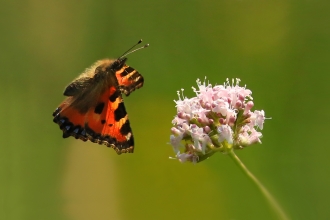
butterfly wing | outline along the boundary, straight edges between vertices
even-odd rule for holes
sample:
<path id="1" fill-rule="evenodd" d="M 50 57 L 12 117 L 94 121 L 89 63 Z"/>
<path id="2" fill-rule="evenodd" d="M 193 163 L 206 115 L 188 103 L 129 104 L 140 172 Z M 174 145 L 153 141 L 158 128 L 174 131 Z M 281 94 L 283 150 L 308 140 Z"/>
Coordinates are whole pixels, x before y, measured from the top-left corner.
<path id="1" fill-rule="evenodd" d="M 125 153 L 132 153 L 134 149 L 134 140 L 128 117 L 120 91 L 114 86 L 111 87 L 100 97 L 97 104 L 94 108 L 90 109 L 86 115 L 87 119 L 85 125 L 86 132 L 90 136 L 90 140 L 95 143 L 104 144 L 109 147 L 113 147 L 118 154 Z"/>
<path id="2" fill-rule="evenodd" d="M 87 89 L 81 77 L 69 85 L 64 92 L 66 96 L 69 96 L 53 113 L 55 123 L 59 124 L 60 128 L 63 132 L 63 139 L 71 136 L 84 141 L 90 140 L 92 142 L 102 144 L 114 148 L 118 154 L 125 153 L 132 153 L 134 150 L 134 140 L 127 113 L 124 104 L 121 93 L 128 95 L 136 89 L 142 87 L 143 83 L 143 77 L 135 70 L 124 63 L 118 70 L 111 70 L 111 68 L 104 68 L 100 66 L 95 69 L 95 79 L 98 83 L 98 86 L 91 80 L 86 81 Z M 102 89 L 97 89 L 100 84 L 100 80 L 103 76 L 106 83 L 101 84 L 105 89 L 99 86 Z M 107 64 L 110 61 L 106 60 Z"/>
<path id="3" fill-rule="evenodd" d="M 68 138 L 66 137 L 72 136 L 76 138 L 76 139 L 80 139 L 84 141 L 86 141 L 89 139 L 85 129 L 85 114 L 80 113 L 77 109 L 74 108 L 70 105 L 72 97 L 69 97 L 63 102 L 61 104 L 53 113 L 53 117 L 54 117 L 53 121 L 58 124 L 59 124 L 60 128 L 63 132 L 63 138 Z"/>
<path id="4" fill-rule="evenodd" d="M 106 146 L 114 148 L 118 154 L 125 153 L 132 153 L 134 149 L 134 140 L 128 117 L 120 91 L 114 86 L 112 86 L 97 99 L 97 105 L 91 108 L 85 113 L 81 113 L 71 105 L 70 106 L 71 97 L 67 98 L 55 111 L 53 114 L 55 123 L 59 124 L 60 128 L 63 132 L 63 139 L 71 136 L 84 141 L 88 140 L 92 142 L 106 145 Z"/>
<path id="5" fill-rule="evenodd" d="M 124 64 L 122 68 L 117 71 L 116 70 L 116 75 L 120 88 L 121 92 L 122 92 L 127 96 L 136 89 L 143 87 L 144 79 L 142 76 L 138 71 L 131 67 Z"/>

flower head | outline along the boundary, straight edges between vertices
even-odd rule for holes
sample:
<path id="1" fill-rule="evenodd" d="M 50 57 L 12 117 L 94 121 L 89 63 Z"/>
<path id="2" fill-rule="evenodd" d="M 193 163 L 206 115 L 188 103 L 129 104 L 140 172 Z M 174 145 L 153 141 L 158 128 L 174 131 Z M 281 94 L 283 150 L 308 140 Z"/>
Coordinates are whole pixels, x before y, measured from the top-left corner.
<path id="1" fill-rule="evenodd" d="M 173 126 L 171 130 L 170 142 L 176 155 L 176 158 L 181 162 L 189 161 L 194 163 L 199 162 L 207 158 L 216 152 L 220 152 L 225 153 L 233 149 L 241 149 L 255 143 L 261 143 L 260 139 L 262 136 L 261 132 L 256 130 L 262 130 L 265 118 L 265 114 L 263 110 L 259 110 L 251 111 L 254 105 L 251 91 L 245 87 L 239 87 L 240 80 L 236 79 L 231 82 L 227 79 L 223 85 L 219 85 L 213 86 L 205 81 L 203 83 L 197 78 L 198 89 L 193 87 L 196 96 L 189 99 L 183 95 L 183 88 L 178 94 L 178 100 L 175 101 L 177 109 L 177 113 L 172 122 Z"/>

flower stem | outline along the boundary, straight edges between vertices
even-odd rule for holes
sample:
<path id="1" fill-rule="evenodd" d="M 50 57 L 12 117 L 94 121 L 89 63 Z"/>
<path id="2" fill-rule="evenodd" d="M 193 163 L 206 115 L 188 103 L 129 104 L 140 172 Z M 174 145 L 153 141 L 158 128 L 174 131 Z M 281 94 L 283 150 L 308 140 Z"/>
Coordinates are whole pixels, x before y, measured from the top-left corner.
<path id="1" fill-rule="evenodd" d="M 228 154 L 241 169 L 256 185 L 268 201 L 270 205 L 276 213 L 278 215 L 279 219 L 285 220 L 289 220 L 289 218 L 285 213 L 281 207 L 277 202 L 275 199 L 269 192 L 261 183 L 246 167 L 237 156 L 234 152 L 233 150 L 229 150 L 228 153 Z"/>

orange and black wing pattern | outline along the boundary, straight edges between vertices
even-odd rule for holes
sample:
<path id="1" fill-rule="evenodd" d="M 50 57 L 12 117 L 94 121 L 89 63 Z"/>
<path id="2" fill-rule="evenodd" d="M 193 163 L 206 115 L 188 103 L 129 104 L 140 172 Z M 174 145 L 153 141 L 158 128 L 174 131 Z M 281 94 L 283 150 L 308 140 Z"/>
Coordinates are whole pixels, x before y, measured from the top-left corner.
<path id="1" fill-rule="evenodd" d="M 120 90 L 127 96 L 136 89 L 143 87 L 144 79 L 142 76 L 138 71 L 131 67 L 124 64 L 122 68 L 117 71 L 116 70 L 116 75 L 118 82 Z"/>
<path id="2" fill-rule="evenodd" d="M 78 103 L 74 96 L 70 96 L 53 112 L 53 121 L 58 124 L 63 132 L 63 139 L 71 136 L 84 141 L 88 140 L 92 142 L 105 145 L 114 149 L 118 154 L 125 153 L 132 153 L 134 150 L 134 138 L 122 97 L 122 93 L 128 95 L 136 89 L 142 87 L 143 83 L 143 77 L 134 69 L 125 64 L 125 60 L 117 60 L 108 68 L 103 68 L 107 73 L 100 71 L 96 74 L 102 74 L 106 77 L 111 77 L 108 84 L 102 84 L 106 88 L 99 90 L 103 92 L 97 93 L 96 97 L 88 98 L 88 91 L 94 91 L 92 87 L 100 86 L 99 83 L 95 84 L 89 80 L 88 87 L 83 89 L 86 95 L 80 96 L 79 105 L 74 104 Z M 87 100 L 94 99 L 91 101 L 86 101 L 88 106 L 81 108 L 85 96 Z M 72 94 L 79 94 L 73 90 Z M 70 84 L 71 88 L 76 88 Z M 98 70 L 103 69 L 98 67 Z"/>

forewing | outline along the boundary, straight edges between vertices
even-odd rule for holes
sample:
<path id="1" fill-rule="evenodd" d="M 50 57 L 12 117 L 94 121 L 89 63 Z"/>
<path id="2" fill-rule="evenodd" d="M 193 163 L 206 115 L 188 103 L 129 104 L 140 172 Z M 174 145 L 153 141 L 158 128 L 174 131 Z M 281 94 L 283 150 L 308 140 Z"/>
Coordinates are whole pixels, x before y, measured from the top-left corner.
<path id="1" fill-rule="evenodd" d="M 144 80 L 143 76 L 136 70 L 133 68 L 124 64 L 122 68 L 116 72 L 116 76 L 120 87 L 121 92 L 122 92 L 127 96 L 136 89 L 140 88 L 143 86 Z"/>

